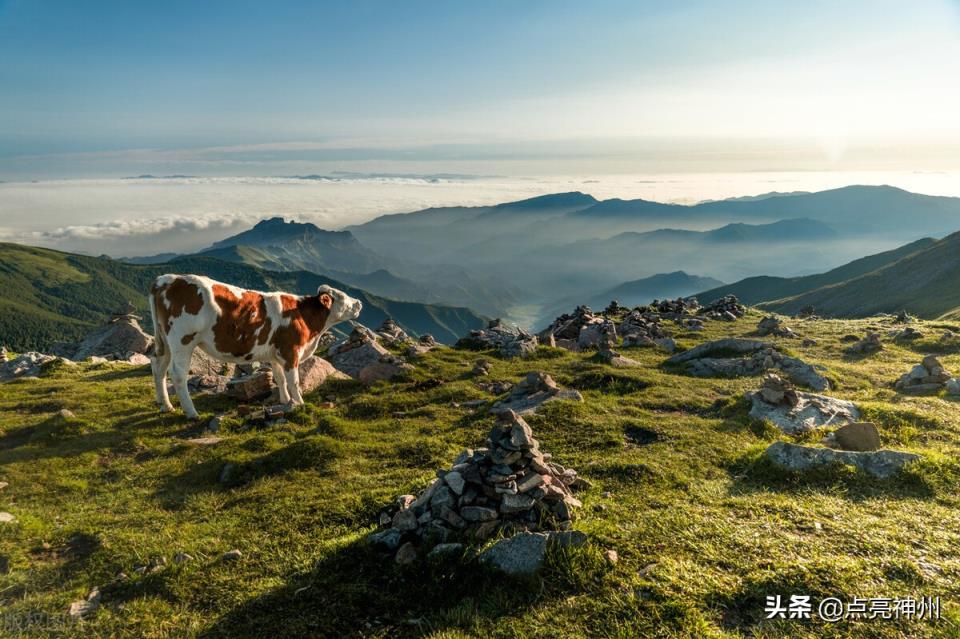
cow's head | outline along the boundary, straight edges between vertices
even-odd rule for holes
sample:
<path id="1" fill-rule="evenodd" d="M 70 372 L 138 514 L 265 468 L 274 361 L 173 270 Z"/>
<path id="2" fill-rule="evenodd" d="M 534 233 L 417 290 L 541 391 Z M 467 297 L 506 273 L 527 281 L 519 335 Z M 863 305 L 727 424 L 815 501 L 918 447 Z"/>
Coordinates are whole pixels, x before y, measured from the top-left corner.
<path id="1" fill-rule="evenodd" d="M 329 313 L 325 328 L 327 330 L 335 324 L 345 321 L 356 320 L 360 315 L 362 308 L 362 302 L 349 296 L 343 292 L 339 290 L 326 285 L 321 285 L 318 289 L 317 295 L 322 305 L 328 309 Z"/>

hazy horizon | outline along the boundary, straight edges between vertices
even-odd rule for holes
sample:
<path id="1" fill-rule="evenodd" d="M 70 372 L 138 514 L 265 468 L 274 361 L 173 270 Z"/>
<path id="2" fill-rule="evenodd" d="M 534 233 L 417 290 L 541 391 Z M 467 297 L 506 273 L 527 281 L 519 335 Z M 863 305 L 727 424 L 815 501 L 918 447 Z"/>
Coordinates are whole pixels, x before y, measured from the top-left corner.
<path id="1" fill-rule="evenodd" d="M 338 230 L 384 214 L 405 213 L 435 206 L 475 206 L 495 204 L 556 192 L 582 191 L 600 199 L 621 198 L 688 204 L 709 200 L 761 195 L 773 192 L 817 191 L 857 184 L 890 185 L 921 194 L 960 196 L 960 172 L 753 172 L 731 173 L 522 177 L 484 176 L 383 176 L 345 175 L 333 180 L 245 177 L 148 179 L 120 178 L 0 183 L 0 241 L 11 241 L 88 254 L 106 254 L 116 257 L 195 251 L 270 216 L 312 222 L 327 230 Z M 678 218 L 677 228 L 697 228 L 696 224 Z"/>

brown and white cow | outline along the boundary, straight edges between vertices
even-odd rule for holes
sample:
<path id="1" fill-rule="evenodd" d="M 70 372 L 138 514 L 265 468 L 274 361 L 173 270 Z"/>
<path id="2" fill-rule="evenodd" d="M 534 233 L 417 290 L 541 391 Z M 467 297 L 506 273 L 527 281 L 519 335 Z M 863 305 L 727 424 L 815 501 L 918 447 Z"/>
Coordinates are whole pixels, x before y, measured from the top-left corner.
<path id="1" fill-rule="evenodd" d="M 157 402 L 163 412 L 174 410 L 167 393 L 166 376 L 168 370 L 181 406 L 188 417 L 195 419 L 198 415 L 187 389 L 188 372 L 194 348 L 200 348 L 216 360 L 239 363 L 258 362 L 271 364 L 282 403 L 302 404 L 298 367 L 299 363 L 314 353 L 321 335 L 339 322 L 357 319 L 361 310 L 361 302 L 332 287 L 322 285 L 315 296 L 299 296 L 281 292 L 267 293 L 242 289 L 201 276 L 167 274 L 157 278 L 151 288 L 149 299 L 156 339 L 155 354 L 152 363 Z"/>

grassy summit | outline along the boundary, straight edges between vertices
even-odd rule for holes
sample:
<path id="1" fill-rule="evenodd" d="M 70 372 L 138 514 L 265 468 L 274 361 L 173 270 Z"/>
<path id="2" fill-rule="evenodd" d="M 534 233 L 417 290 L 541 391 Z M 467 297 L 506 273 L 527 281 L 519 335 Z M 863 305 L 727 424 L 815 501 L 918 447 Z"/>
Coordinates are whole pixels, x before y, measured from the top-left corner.
<path id="1" fill-rule="evenodd" d="M 784 434 L 748 418 L 742 394 L 759 386 L 759 379 L 695 379 L 660 367 L 666 356 L 651 349 L 621 349 L 645 367 L 619 370 L 599 364 L 593 356 L 542 347 L 534 360 L 503 361 L 489 354 L 441 349 L 422 357 L 408 380 L 367 387 L 341 380 L 320 388 L 285 425 L 244 431 L 227 419 L 216 444 L 191 442 L 203 427 L 154 410 L 148 369 L 88 364 L 55 367 L 42 378 L 0 385 L 0 482 L 0 509 L 17 518 L 0 529 L 0 606 L 3 615 L 62 614 L 93 587 L 101 588 L 102 605 L 89 619 L 60 626 L 38 620 L 23 636 L 212 637 L 614 637 L 757 636 L 934 637 L 957 633 L 960 566 L 960 418 L 954 398 L 901 396 L 888 385 L 929 352 L 940 352 L 946 369 L 960 373 L 960 339 L 938 342 L 944 323 L 919 323 L 925 339 L 899 345 L 885 339 L 885 351 L 862 359 L 844 356 L 841 336 L 891 327 L 881 320 L 790 322 L 795 331 L 818 342 L 806 348 L 797 340 L 781 340 L 785 348 L 810 362 L 826 366 L 838 397 L 855 400 L 880 427 L 885 447 L 921 452 L 926 458 L 895 479 L 879 481 L 842 468 L 816 475 L 786 475 L 759 458 L 764 448 Z M 552 554 L 539 579 L 519 583 L 455 561 L 398 568 L 363 542 L 381 506 L 400 494 L 417 492 L 464 448 L 480 446 L 495 418 L 455 404 L 486 397 L 468 373 L 479 355 L 494 362 L 489 380 L 517 381 L 529 370 L 546 370 L 563 386 L 581 389 L 585 403 L 555 402 L 529 421 L 544 450 L 592 482 L 575 526 L 591 535 L 591 546 Z M 774 594 L 852 597 L 941 596 L 944 621 L 764 621 L 765 596 Z M 703 335 L 676 331 L 682 348 L 720 337 L 750 334 L 760 316 L 753 312 L 737 323 L 709 322 Z M 206 418 L 230 408 L 226 400 L 200 397 L 196 404 Z M 618 551 L 620 562 L 610 566 L 601 555 L 606 548 Z M 328 394 L 337 397 L 333 410 L 318 407 Z M 220 558 L 231 548 L 242 551 L 239 561 Z"/>

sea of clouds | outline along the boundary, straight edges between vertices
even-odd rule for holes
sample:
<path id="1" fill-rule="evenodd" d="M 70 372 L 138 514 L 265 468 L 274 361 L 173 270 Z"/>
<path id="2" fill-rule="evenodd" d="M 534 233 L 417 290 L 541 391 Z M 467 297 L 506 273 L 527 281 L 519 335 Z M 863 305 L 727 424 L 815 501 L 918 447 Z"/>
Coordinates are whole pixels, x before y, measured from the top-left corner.
<path id="1" fill-rule="evenodd" d="M 334 230 L 385 214 L 414 211 L 429 207 L 487 205 L 556 192 L 580 190 L 601 199 L 615 197 L 686 203 L 779 191 L 821 190 L 851 184 L 891 184 L 917 192 L 960 196 L 960 173 L 851 172 L 782 172 L 505 178 L 496 176 L 343 174 L 311 179 L 284 177 L 187 177 L 63 180 L 0 183 L 0 239 L 82 253 L 127 256 L 196 251 L 269 217 L 280 216 Z"/>

